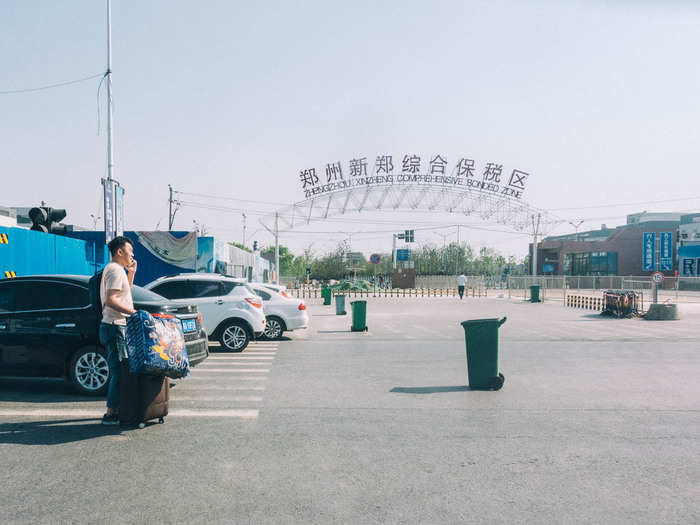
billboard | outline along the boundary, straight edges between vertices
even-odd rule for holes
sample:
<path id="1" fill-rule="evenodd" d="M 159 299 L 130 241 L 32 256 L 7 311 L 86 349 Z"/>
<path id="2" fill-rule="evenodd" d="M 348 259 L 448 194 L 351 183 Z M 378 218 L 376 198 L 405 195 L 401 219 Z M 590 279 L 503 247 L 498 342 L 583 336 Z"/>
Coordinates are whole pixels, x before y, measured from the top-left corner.
<path id="1" fill-rule="evenodd" d="M 642 266 L 642 271 L 655 271 L 655 256 L 656 232 L 643 232 L 643 243 Z"/>

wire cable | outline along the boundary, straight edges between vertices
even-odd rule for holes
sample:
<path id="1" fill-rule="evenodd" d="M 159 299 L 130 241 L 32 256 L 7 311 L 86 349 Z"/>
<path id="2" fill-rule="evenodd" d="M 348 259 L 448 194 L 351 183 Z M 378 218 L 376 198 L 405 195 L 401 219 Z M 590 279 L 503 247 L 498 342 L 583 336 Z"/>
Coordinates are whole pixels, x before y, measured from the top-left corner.
<path id="1" fill-rule="evenodd" d="M 83 82 L 101 77 L 105 74 L 101 73 L 99 74 L 77 79 L 63 82 L 39 87 L 33 88 L 29 88 L 13 90 L 8 90 L 0 91 L 0 95 L 16 94 L 34 92 L 56 88 L 78 83 Z"/>

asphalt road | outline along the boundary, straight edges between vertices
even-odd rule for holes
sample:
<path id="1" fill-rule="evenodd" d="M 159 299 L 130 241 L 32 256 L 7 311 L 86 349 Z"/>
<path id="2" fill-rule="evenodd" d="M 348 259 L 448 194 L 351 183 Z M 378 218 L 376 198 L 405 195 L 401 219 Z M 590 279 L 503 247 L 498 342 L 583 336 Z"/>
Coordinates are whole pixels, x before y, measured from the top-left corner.
<path id="1" fill-rule="evenodd" d="M 53 381 L 0 380 L 0 522 L 5 523 L 406 523 L 699 523 L 700 515 L 700 353 L 697 349 L 698 313 L 689 312 L 678 322 L 603 319 L 591 312 L 551 304 L 533 305 L 498 299 L 381 299 L 369 299 L 368 333 L 351 333 L 349 316 L 334 316 L 334 308 L 311 304 L 312 327 L 278 343 L 254 343 L 243 354 L 216 354 L 172 389 L 171 413 L 165 424 L 127 432 L 98 425 L 104 402 L 74 396 L 66 385 Z M 464 334 L 459 322 L 467 318 L 508 317 L 501 329 L 501 369 L 507 380 L 499 392 L 470 391 L 467 385 Z"/>

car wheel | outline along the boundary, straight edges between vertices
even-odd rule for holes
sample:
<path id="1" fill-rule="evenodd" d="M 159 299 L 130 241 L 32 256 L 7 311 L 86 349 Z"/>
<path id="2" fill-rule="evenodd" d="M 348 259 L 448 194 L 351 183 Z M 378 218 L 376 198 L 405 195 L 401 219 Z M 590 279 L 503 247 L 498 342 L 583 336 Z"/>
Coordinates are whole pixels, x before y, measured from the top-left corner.
<path id="1" fill-rule="evenodd" d="M 219 340 L 222 348 L 227 351 L 240 352 L 246 348 L 251 339 L 250 334 L 246 327 L 243 323 L 237 321 L 233 321 L 222 328 L 221 334 Z"/>
<path id="2" fill-rule="evenodd" d="M 270 316 L 266 318 L 264 334 L 265 339 L 272 340 L 276 340 L 280 339 L 284 331 L 284 324 L 282 320 L 278 317 L 274 316 Z"/>
<path id="3" fill-rule="evenodd" d="M 106 357 L 102 352 L 91 349 L 84 349 L 76 352 L 71 360 L 70 367 L 70 379 L 75 389 L 82 394 L 99 396 L 106 393 L 109 383 L 110 377 L 108 363 Z"/>

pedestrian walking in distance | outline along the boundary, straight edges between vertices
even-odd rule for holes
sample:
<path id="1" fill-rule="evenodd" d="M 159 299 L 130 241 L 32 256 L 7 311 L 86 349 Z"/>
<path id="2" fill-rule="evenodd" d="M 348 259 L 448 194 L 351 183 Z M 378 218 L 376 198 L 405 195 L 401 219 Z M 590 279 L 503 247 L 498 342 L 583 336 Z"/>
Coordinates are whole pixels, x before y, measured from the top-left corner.
<path id="1" fill-rule="evenodd" d="M 463 298 L 466 282 L 466 277 L 464 274 L 460 274 L 457 278 L 458 293 L 461 300 Z"/>
<path id="2" fill-rule="evenodd" d="M 101 343 L 107 350 L 107 356 L 110 378 L 107 395 L 107 411 L 102 420 L 103 424 L 119 424 L 120 376 L 120 361 L 128 358 L 126 346 L 126 318 L 135 313 L 131 289 L 133 284 L 137 267 L 137 263 L 133 255 L 133 244 L 131 240 L 119 235 L 108 244 L 112 260 L 104 267 L 100 287 L 100 297 L 102 305 L 102 321 L 99 328 L 99 338 Z"/>

